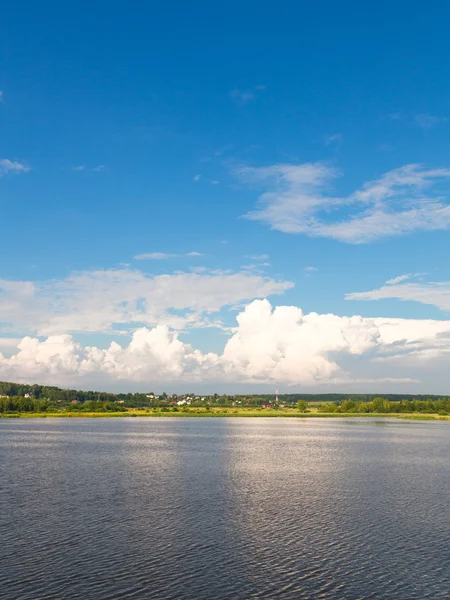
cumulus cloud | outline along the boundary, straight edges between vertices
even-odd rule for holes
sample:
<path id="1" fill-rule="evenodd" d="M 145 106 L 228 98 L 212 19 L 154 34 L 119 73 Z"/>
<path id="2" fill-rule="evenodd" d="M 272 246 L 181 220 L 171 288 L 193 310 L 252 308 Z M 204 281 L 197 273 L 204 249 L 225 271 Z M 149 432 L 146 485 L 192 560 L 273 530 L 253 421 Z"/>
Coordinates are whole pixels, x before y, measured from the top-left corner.
<path id="1" fill-rule="evenodd" d="M 77 272 L 60 281 L 35 282 L 0 280 L 0 321 L 8 331 L 34 332 L 41 336 L 71 332 L 126 332 L 143 325 L 148 326 L 163 324 L 179 329 L 189 326 L 198 327 L 221 323 L 213 316 L 224 307 L 251 300 L 281 293 L 294 286 L 291 282 L 275 280 L 255 273 L 210 271 L 168 274 L 155 276 L 127 268 L 118 269 Z"/>
<path id="2" fill-rule="evenodd" d="M 244 216 L 249 219 L 264 222 L 274 229 L 288 233 L 301 233 L 315 237 L 328 237 L 344 242 L 357 244 L 371 242 L 384 237 L 406 234 L 422 230 L 444 230 L 450 228 L 450 203 L 436 187 L 450 179 L 450 168 L 426 169 L 420 165 L 410 164 L 386 173 L 379 179 L 367 182 L 359 189 L 347 196 L 341 197 L 332 193 L 331 184 L 341 173 L 321 163 L 306 163 L 301 165 L 283 164 L 259 168 L 248 167 L 239 169 L 236 174 L 245 181 L 269 188 L 260 196 L 258 207 Z"/>
<path id="3" fill-rule="evenodd" d="M 274 309 L 267 300 L 254 300 L 237 317 L 237 327 L 227 342 L 222 353 L 204 353 L 181 341 L 178 333 L 163 324 L 150 329 L 144 326 L 135 331 L 129 344 L 121 345 L 114 341 L 107 349 L 89 346 L 83 347 L 68 334 L 51 336 L 44 340 L 27 336 L 20 342 L 17 352 L 8 358 L 0 354 L 0 377 L 6 379 L 82 385 L 83 381 L 112 384 L 119 381 L 150 383 L 158 382 L 237 383 L 261 383 L 311 386 L 341 383 L 345 384 L 367 382 L 414 383 L 431 354 L 435 359 L 450 353 L 450 321 L 391 319 L 369 319 L 358 316 L 342 317 L 331 314 L 303 313 L 301 309 L 293 306 L 280 306 Z M 348 359 L 365 360 L 365 367 L 358 363 L 357 375 L 348 368 Z M 395 370 L 390 372 L 387 362 L 391 356 L 395 363 Z M 381 364 L 384 374 L 380 377 L 374 376 Z"/>
<path id="4" fill-rule="evenodd" d="M 0 159 L 0 177 L 9 173 L 15 173 L 17 174 L 27 172 L 31 169 L 25 164 L 17 161 L 12 161 L 8 159 L 2 158 L 4 159 Z"/>

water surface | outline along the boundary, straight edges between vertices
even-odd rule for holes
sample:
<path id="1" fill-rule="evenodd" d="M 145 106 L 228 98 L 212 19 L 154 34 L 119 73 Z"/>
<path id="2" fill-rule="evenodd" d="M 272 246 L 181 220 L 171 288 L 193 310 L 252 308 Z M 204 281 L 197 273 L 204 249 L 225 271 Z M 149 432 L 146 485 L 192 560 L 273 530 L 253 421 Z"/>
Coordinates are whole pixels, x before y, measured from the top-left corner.
<path id="1" fill-rule="evenodd" d="M 447 598 L 450 590 L 450 423 L 360 419 L 164 418 L 78 419 L 0 420 L 0 596 L 10 600 L 106 600 L 158 598 L 196 600 L 257 598 L 350 600 L 374 598 L 402 600 Z"/>

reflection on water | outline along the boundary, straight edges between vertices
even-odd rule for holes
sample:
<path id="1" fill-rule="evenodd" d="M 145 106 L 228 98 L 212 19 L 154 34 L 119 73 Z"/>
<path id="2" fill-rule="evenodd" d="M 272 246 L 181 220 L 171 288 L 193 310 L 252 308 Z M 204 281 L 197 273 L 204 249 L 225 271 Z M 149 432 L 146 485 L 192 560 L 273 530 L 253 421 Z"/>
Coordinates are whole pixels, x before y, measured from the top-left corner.
<path id="1" fill-rule="evenodd" d="M 448 465 L 450 446 L 449 423 L 328 419 L 135 419 L 0 420 L 0 594 L 9 600 L 68 599 L 138 599 L 153 598 L 197 600 L 254 598 L 319 599 L 435 599 L 448 597 L 450 586 L 449 516 L 450 471 Z"/>

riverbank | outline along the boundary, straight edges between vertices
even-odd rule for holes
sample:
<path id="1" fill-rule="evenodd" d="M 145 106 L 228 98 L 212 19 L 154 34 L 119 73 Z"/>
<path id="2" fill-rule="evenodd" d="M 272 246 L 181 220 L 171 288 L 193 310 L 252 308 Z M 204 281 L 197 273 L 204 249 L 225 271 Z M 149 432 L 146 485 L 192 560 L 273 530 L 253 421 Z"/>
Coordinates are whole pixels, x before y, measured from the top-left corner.
<path id="1" fill-rule="evenodd" d="M 6 419 L 17 418 L 23 419 L 36 418 L 133 418 L 137 417 L 156 418 L 164 417 L 177 418 L 207 417 L 211 418 L 236 417 L 291 418 L 381 418 L 420 420 L 450 420 L 450 416 L 434 414 L 414 413 L 323 413 L 313 409 L 305 413 L 292 409 L 277 410 L 247 409 L 219 409 L 215 408 L 211 410 L 199 409 L 189 409 L 176 412 L 171 411 L 130 409 L 125 412 L 116 412 L 112 411 L 104 412 L 61 411 L 55 412 L 36 412 L 6 413 L 0 414 L 0 418 Z"/>

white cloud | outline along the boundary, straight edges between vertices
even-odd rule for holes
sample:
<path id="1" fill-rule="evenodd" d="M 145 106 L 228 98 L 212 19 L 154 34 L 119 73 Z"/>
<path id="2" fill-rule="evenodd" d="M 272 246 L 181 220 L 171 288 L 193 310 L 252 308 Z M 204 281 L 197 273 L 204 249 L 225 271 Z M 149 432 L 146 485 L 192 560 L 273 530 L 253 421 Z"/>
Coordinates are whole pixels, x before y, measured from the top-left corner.
<path id="1" fill-rule="evenodd" d="M 371 300 L 392 299 L 396 299 L 404 301 L 412 301 L 435 306 L 444 311 L 450 311 L 450 282 L 445 282 L 403 283 L 411 276 L 401 276 L 388 281 L 380 288 L 367 291 L 350 293 L 346 295 L 346 299 L 351 300 L 363 300 L 367 301 Z"/>
<path id="2" fill-rule="evenodd" d="M 338 133 L 337 134 L 333 134 L 325 136 L 324 139 L 324 144 L 326 147 L 331 146 L 338 146 L 342 143 L 343 139 L 343 138 L 342 134 Z"/>
<path id="3" fill-rule="evenodd" d="M 268 254 L 260 254 L 258 255 L 248 255 L 247 257 L 253 260 L 258 261 L 265 261 L 269 259 L 270 258 Z"/>
<path id="4" fill-rule="evenodd" d="M 205 178 L 201 174 L 197 174 L 193 177 L 193 181 L 197 183 L 201 181 L 213 185 L 218 185 L 219 183 L 219 181 L 215 179 L 211 179 Z"/>
<path id="5" fill-rule="evenodd" d="M 4 159 L 0 159 L 0 176 L 6 175 L 8 173 L 14 173 L 18 174 L 19 173 L 27 172 L 31 169 L 25 164 L 17 161 L 12 161 L 8 159 L 2 158 Z"/>
<path id="6" fill-rule="evenodd" d="M 17 348 L 18 345 L 21 340 L 18 338 L 4 337 L 0 337 L 0 348 L 7 349 L 13 348 Z"/>
<path id="7" fill-rule="evenodd" d="M 0 103 L 3 103 L 4 99 L 4 95 L 3 91 L 0 90 Z"/>
<path id="8" fill-rule="evenodd" d="M 348 243 L 366 243 L 385 237 L 411 233 L 422 230 L 444 230 L 450 228 L 450 204 L 440 191 L 433 191 L 433 187 L 450 179 L 450 169 L 426 169 L 420 165 L 410 164 L 387 173 L 377 180 L 370 181 L 348 196 L 342 197 L 330 193 L 330 186 L 333 180 L 339 176 L 339 172 L 320 163 L 306 163 L 301 165 L 281 164 L 263 168 L 241 168 L 237 173 L 243 180 L 267 186 L 268 190 L 260 196 L 258 208 L 244 216 L 249 219 L 267 223 L 271 228 L 288 233 L 302 233 L 310 236 L 331 238 Z M 345 212 L 345 217 L 335 216 Z"/>
<path id="9" fill-rule="evenodd" d="M 391 279 L 390 279 L 385 282 L 387 286 L 388 285 L 394 285 L 407 280 L 414 276 L 413 274 L 404 274 Z"/>
<path id="10" fill-rule="evenodd" d="M 178 256 L 177 254 L 173 254 L 160 252 L 153 252 L 149 253 L 145 253 L 139 254 L 133 257 L 136 260 L 164 260 Z"/>
<path id="11" fill-rule="evenodd" d="M 254 273 L 212 271 L 168 274 L 155 276 L 148 275 L 140 271 L 123 268 L 99 271 L 88 271 L 75 273 L 61 281 L 26 282 L 0 281 L 0 323 L 4 323 L 3 331 L 51 335 L 72 332 L 126 332 L 141 326 L 168 325 L 176 329 L 205 326 L 217 323 L 212 316 L 224 307 L 274 294 L 280 294 L 294 285 L 290 282 L 279 281 Z"/>
<path id="12" fill-rule="evenodd" d="M 311 266 L 306 266 L 304 270 L 309 273 L 315 272 L 318 271 L 318 268 Z"/>
<path id="13" fill-rule="evenodd" d="M 178 334 L 165 325 L 159 325 L 151 329 L 143 327 L 134 332 L 130 344 L 123 346 L 114 342 L 106 349 L 88 346 L 84 348 L 69 335 L 53 335 L 43 341 L 26 336 L 20 343 L 17 352 L 8 358 L 0 354 L 0 378 L 81 386 L 87 381 L 110 386 L 119 381 L 151 383 L 155 382 L 240 383 L 275 383 L 305 386 L 380 383 L 417 385 L 419 376 L 427 386 L 432 380 L 427 378 L 435 361 L 446 360 L 450 351 L 450 321 L 391 319 L 367 319 L 359 316 L 341 317 L 331 314 L 304 313 L 297 307 L 283 306 L 273 309 L 268 300 L 254 300 L 237 317 L 237 328 L 228 340 L 222 353 L 203 353 L 180 340 Z"/>
<path id="14" fill-rule="evenodd" d="M 271 265 L 270 263 L 267 262 L 263 263 L 251 263 L 240 266 L 242 270 L 249 271 L 262 272 L 266 267 L 270 267 Z"/>
<path id="15" fill-rule="evenodd" d="M 404 121 L 412 124 L 416 124 L 423 129 L 429 129 L 440 123 L 448 122 L 448 117 L 441 117 L 432 115 L 425 113 L 420 113 L 411 115 L 403 112 L 396 112 L 396 113 L 387 114 L 387 118 L 394 121 Z"/>
<path id="16" fill-rule="evenodd" d="M 185 256 L 190 257 L 197 257 L 204 256 L 203 254 L 195 251 L 184 254 L 175 254 L 158 252 L 144 253 L 133 256 L 134 260 L 163 260 Z"/>
<path id="17" fill-rule="evenodd" d="M 76 165 L 72 167 L 72 169 L 73 171 L 78 172 L 86 170 L 87 167 L 84 165 Z M 101 172 L 105 169 L 104 165 L 98 165 L 92 168 L 92 172 Z"/>

